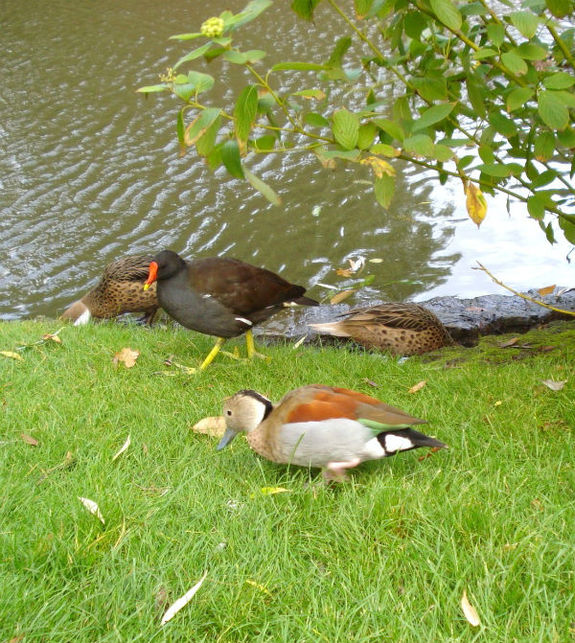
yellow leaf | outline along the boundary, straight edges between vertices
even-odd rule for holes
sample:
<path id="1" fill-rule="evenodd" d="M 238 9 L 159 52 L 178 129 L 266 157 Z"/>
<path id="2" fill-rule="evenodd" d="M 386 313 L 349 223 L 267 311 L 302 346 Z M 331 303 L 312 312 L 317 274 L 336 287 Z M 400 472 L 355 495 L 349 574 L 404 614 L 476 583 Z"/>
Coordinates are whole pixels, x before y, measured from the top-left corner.
<path id="1" fill-rule="evenodd" d="M 476 610 L 470 603 L 467 597 L 466 590 L 464 590 L 463 595 L 461 601 L 461 607 L 463 611 L 465 617 L 470 624 L 475 627 L 479 626 L 481 623 L 478 615 Z"/>
<path id="2" fill-rule="evenodd" d="M 135 365 L 136 361 L 140 354 L 140 352 L 127 347 L 122 349 L 114 355 L 113 362 L 116 366 L 121 362 L 125 365 L 126 368 L 131 368 Z"/>
<path id="3" fill-rule="evenodd" d="M 425 380 L 424 380 L 419 382 L 413 386 L 408 390 L 408 393 L 412 394 L 417 392 L 419 391 L 426 386 L 427 381 Z"/>
<path id="4" fill-rule="evenodd" d="M 0 351 L 0 355 L 2 355 L 8 358 L 14 359 L 16 360 L 23 361 L 23 357 L 19 354 L 11 351 Z"/>
<path id="5" fill-rule="evenodd" d="M 362 164 L 371 166 L 374 173 L 377 178 L 381 178 L 385 175 L 392 176 L 392 177 L 396 175 L 395 169 L 386 161 L 374 156 L 370 156 L 366 158 L 361 160 L 360 163 Z"/>
<path id="6" fill-rule="evenodd" d="M 554 285 L 546 287 L 537 290 L 540 296 L 544 296 L 553 293 L 555 288 L 555 285 Z"/>
<path id="7" fill-rule="evenodd" d="M 263 496 L 264 495 L 272 495 L 280 493 L 289 492 L 290 490 L 285 488 L 279 487 L 262 487 L 260 490 Z"/>
<path id="8" fill-rule="evenodd" d="M 192 431 L 205 434 L 214 437 L 223 437 L 226 428 L 225 419 L 223 416 L 213 416 L 211 417 L 205 417 L 191 427 Z"/>
<path id="9" fill-rule="evenodd" d="M 480 189 L 475 184 L 468 182 L 465 188 L 466 198 L 466 205 L 468 213 L 473 222 L 479 227 L 486 216 L 487 208 L 486 200 Z"/>
<path id="10" fill-rule="evenodd" d="M 47 333 L 42 336 L 42 339 L 46 341 L 53 341 L 53 342 L 61 344 L 63 342 L 62 341 L 58 335 L 56 334 Z"/>
<path id="11" fill-rule="evenodd" d="M 342 291 L 333 296 L 330 300 L 330 304 L 334 305 L 346 299 L 356 292 L 355 288 L 348 290 Z"/>
<path id="12" fill-rule="evenodd" d="M 245 582 L 255 587 L 264 593 L 270 596 L 272 596 L 272 595 L 267 588 L 263 585 L 255 581 L 249 579 L 245 581 Z"/>

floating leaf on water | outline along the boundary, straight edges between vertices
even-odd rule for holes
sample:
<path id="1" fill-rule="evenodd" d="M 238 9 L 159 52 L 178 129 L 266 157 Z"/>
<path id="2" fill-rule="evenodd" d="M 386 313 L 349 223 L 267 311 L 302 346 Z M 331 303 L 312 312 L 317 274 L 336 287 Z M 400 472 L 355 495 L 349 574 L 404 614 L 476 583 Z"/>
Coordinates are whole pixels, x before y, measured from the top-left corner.
<path id="1" fill-rule="evenodd" d="M 207 570 L 200 580 L 187 592 L 180 598 L 174 602 L 172 606 L 166 611 L 161 621 L 161 625 L 163 625 L 173 618 L 181 609 L 187 605 L 200 588 L 207 576 Z"/>
<path id="2" fill-rule="evenodd" d="M 122 447 L 120 449 L 112 458 L 112 461 L 114 461 L 123 453 L 127 450 L 131 443 L 131 438 L 129 434 L 128 436 Z"/>
<path id="3" fill-rule="evenodd" d="M 555 285 L 551 285 L 537 290 L 537 291 L 540 296 L 544 296 L 550 294 L 554 292 L 556 286 Z"/>
<path id="4" fill-rule="evenodd" d="M 426 386 L 427 380 L 423 380 L 412 386 L 409 390 L 408 388 L 408 393 L 412 394 L 417 392 L 419 391 Z"/>
<path id="5" fill-rule="evenodd" d="M 120 362 L 124 364 L 126 368 L 131 368 L 135 365 L 136 361 L 140 354 L 140 351 L 134 350 L 128 347 L 125 347 L 115 354 L 113 359 L 113 363 L 117 366 Z"/>
<path id="6" fill-rule="evenodd" d="M 19 354 L 15 352 L 11 351 L 0 351 L 0 355 L 9 358 L 21 361 L 23 361 L 23 357 Z"/>
<path id="7" fill-rule="evenodd" d="M 465 617 L 470 624 L 475 627 L 480 626 L 481 622 L 478 615 L 476 610 L 470 603 L 466 593 L 465 589 L 461 600 L 461 607 L 463 611 Z"/>
<path id="8" fill-rule="evenodd" d="M 352 295 L 356 293 L 356 289 L 350 289 L 348 290 L 342 291 L 333 296 L 330 300 L 330 304 L 334 305 L 339 303 L 343 301 Z"/>
<path id="9" fill-rule="evenodd" d="M 371 263 L 378 264 L 383 263 L 383 259 L 381 258 L 373 258 L 369 259 L 370 264 Z"/>
<path id="10" fill-rule="evenodd" d="M 542 383 L 550 389 L 554 391 L 558 391 L 564 388 L 564 387 L 567 382 L 567 380 L 557 381 L 551 380 L 553 379 L 549 379 L 547 380 L 542 380 Z"/>
<path id="11" fill-rule="evenodd" d="M 89 512 L 100 520 L 105 525 L 105 520 L 101 512 L 97 503 L 87 498 L 81 497 L 77 497 L 83 505 Z"/>
<path id="12" fill-rule="evenodd" d="M 226 427 L 225 422 L 225 418 L 222 416 L 210 416 L 202 419 L 190 428 L 192 431 L 208 435 L 214 437 L 223 437 Z"/>
<path id="13" fill-rule="evenodd" d="M 32 446 L 38 446 L 39 444 L 38 440 L 28 434 L 22 433 L 21 435 L 21 439 L 26 443 Z"/>

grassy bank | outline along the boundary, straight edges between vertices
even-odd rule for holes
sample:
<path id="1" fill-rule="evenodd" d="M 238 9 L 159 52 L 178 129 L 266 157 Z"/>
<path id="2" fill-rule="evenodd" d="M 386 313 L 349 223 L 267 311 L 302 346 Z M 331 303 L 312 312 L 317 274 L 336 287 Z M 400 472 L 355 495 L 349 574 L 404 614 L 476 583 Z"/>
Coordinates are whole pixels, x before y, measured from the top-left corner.
<path id="1" fill-rule="evenodd" d="M 126 641 L 420 642 L 425 641 L 575 641 L 575 487 L 574 406 L 575 323 L 559 325 L 544 333 L 532 332 L 504 348 L 497 345 L 508 338 L 489 338 L 477 349 L 443 351 L 437 360 L 426 356 L 405 361 L 339 348 L 269 347 L 272 362 L 235 362 L 221 356 L 207 372 L 191 376 L 177 366 L 163 364 L 169 355 L 179 364 L 196 365 L 212 344 L 211 338 L 184 331 L 106 323 L 83 328 L 65 327 L 58 335 L 62 343 L 40 338 L 61 328 L 57 322 L 0 323 L 0 351 L 16 352 L 22 360 L 0 355 L 0 513 L 0 640 L 65 642 Z M 244 439 L 216 454 L 215 439 L 189 431 L 198 418 L 219 413 L 222 398 L 241 388 L 254 388 L 275 400 L 292 387 L 315 382 L 356 388 L 430 421 L 425 430 L 451 446 L 422 460 L 422 449 L 357 468 L 346 485 L 327 489 L 313 472 L 271 464 L 250 452 Z M 159 620 L 167 607 L 194 585 L 207 570 L 206 580 L 192 601 L 162 628 Z M 113 354 L 128 346 L 141 352 L 133 369 L 113 364 Z M 475 629 L 467 622 L 459 605 L 464 589 L 482 621 Z M 98 503 L 105 525 L 84 508 L 77 497 L 88 498 Z M 550 390 L 543 380 L 568 381 L 561 390 Z M 289 491 L 267 496 L 266 487 L 283 487 Z M 129 434 L 131 446 L 113 461 Z M 424 379 L 427 385 L 414 394 L 408 389 Z"/>

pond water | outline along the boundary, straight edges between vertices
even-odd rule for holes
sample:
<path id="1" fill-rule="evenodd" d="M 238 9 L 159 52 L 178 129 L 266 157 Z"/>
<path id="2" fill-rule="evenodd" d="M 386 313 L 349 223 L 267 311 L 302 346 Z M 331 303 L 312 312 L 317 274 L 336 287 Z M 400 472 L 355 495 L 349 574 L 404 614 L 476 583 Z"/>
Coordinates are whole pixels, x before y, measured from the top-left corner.
<path id="1" fill-rule="evenodd" d="M 250 161 L 250 168 L 279 192 L 283 206 L 274 207 L 245 183 L 228 177 L 223 170 L 213 174 L 191 153 L 179 159 L 175 133 L 176 100 L 162 94 L 146 97 L 134 93 L 137 87 L 157 82 L 159 74 L 195 45 L 167 40 L 171 34 L 197 30 L 204 19 L 226 8 L 239 12 L 245 0 L 212 1 L 206 11 L 190 0 L 100 0 L 96 2 L 23 0 L 0 3 L 4 49 L 0 142 L 0 319 L 19 319 L 38 315 L 55 316 L 96 282 L 106 264 L 122 254 L 154 251 L 169 247 L 188 257 L 223 255 L 234 256 L 269 269 L 310 288 L 309 295 L 324 299 L 331 292 L 319 283 L 345 287 L 346 281 L 334 273 L 351 258 L 382 259 L 380 263 L 368 263 L 364 275 L 374 274 L 373 284 L 350 303 L 375 297 L 396 300 L 421 300 L 439 294 L 469 296 L 501 291 L 486 275 L 472 269 L 479 260 L 499 277 L 519 289 L 573 283 L 573 266 L 565 260 L 571 246 L 563 241 L 553 246 L 546 243 L 537 225 L 520 205 L 513 206 L 509 216 L 503 199 L 488 198 L 489 215 L 479 231 L 467 217 L 461 186 L 456 182 L 441 187 L 430 173 L 402 167 L 396 198 L 389 212 L 380 209 L 366 184 L 362 168 L 324 170 L 312 156 L 268 156 Z M 315 23 L 302 26 L 284 2 L 278 2 L 259 19 L 252 34 L 245 27 L 241 36 L 244 47 L 270 50 L 272 62 L 314 57 L 319 63 L 329 54 L 339 27 L 320 12 Z M 212 95 L 229 99 L 243 80 L 239 68 L 230 69 L 219 62 L 197 63 L 222 81 Z M 296 75 L 285 74 L 287 82 L 297 82 Z"/>

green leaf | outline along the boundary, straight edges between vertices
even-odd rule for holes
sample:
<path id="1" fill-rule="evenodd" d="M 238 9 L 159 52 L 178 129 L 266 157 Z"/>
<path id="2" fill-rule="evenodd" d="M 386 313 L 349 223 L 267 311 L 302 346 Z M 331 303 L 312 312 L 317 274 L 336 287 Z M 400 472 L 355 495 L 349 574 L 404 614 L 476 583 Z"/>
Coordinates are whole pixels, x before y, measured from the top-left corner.
<path id="1" fill-rule="evenodd" d="M 145 86 L 137 89 L 136 91 L 140 93 L 155 93 L 165 91 L 169 89 L 169 85 L 164 83 L 150 86 Z"/>
<path id="2" fill-rule="evenodd" d="M 568 15 L 573 12 L 574 8 L 572 0 L 545 0 L 545 4 L 549 10 L 555 17 L 560 18 L 566 17 Z"/>
<path id="3" fill-rule="evenodd" d="M 512 52 L 506 52 L 501 55 L 501 60 L 507 69 L 513 73 L 517 75 L 523 75 L 527 73 L 528 67 L 523 58 Z"/>
<path id="4" fill-rule="evenodd" d="M 505 29 L 503 25 L 498 23 L 489 23 L 486 28 L 488 39 L 495 47 L 499 48 L 503 42 L 505 38 Z"/>
<path id="5" fill-rule="evenodd" d="M 254 148 L 258 150 L 268 151 L 274 149 L 277 140 L 276 136 L 272 135 L 266 135 L 259 137 L 253 141 Z"/>
<path id="6" fill-rule="evenodd" d="M 249 63 L 253 63 L 258 61 L 262 59 L 267 56 L 267 52 L 262 50 L 247 50 L 245 54 Z"/>
<path id="7" fill-rule="evenodd" d="M 431 157 L 433 156 L 434 144 L 432 140 L 428 135 L 420 134 L 407 138 L 403 141 L 403 146 L 408 153 L 416 156 Z"/>
<path id="8" fill-rule="evenodd" d="M 412 83 L 421 97 L 425 100 L 430 102 L 446 100 L 448 98 L 447 91 L 447 85 L 445 79 L 421 78 L 412 78 Z"/>
<path id="9" fill-rule="evenodd" d="M 565 130 L 557 132 L 557 139 L 560 145 L 567 148 L 571 149 L 575 148 L 575 131 L 570 128 L 565 129 Z"/>
<path id="10" fill-rule="evenodd" d="M 563 232 L 565 237 L 570 244 L 575 244 L 575 224 L 568 217 L 564 216 L 560 216 L 558 219 L 559 225 Z"/>
<path id="11" fill-rule="evenodd" d="M 241 150 L 248 139 L 252 126 L 257 115 L 258 99 L 257 86 L 251 85 L 244 88 L 238 97 L 235 105 L 233 114 L 235 123 L 234 128 Z"/>
<path id="12" fill-rule="evenodd" d="M 525 11 L 516 11 L 518 12 L 511 13 L 509 17 L 513 25 L 525 38 L 530 39 L 535 35 L 540 22 L 538 16 L 531 12 Z"/>
<path id="13" fill-rule="evenodd" d="M 351 37 L 346 36 L 337 40 L 336 44 L 328 60 L 328 65 L 332 66 L 341 67 L 343 57 L 351 45 L 352 41 Z"/>
<path id="14" fill-rule="evenodd" d="M 224 20 L 226 27 L 230 27 L 234 29 L 242 25 L 252 21 L 260 15 L 265 10 L 273 4 L 273 0 L 251 0 L 241 12 L 235 15 L 225 11 L 221 16 Z"/>
<path id="15" fill-rule="evenodd" d="M 421 11 L 412 11 L 405 14 L 404 27 L 407 36 L 418 41 L 420 40 L 421 34 L 428 24 L 428 18 Z"/>
<path id="16" fill-rule="evenodd" d="M 297 96 L 301 96 L 305 98 L 313 98 L 318 100 L 322 100 L 326 96 L 324 91 L 319 89 L 309 89 L 307 90 L 303 90 L 294 92 L 290 95 Z"/>
<path id="17" fill-rule="evenodd" d="M 518 87 L 510 92 L 507 98 L 506 105 L 507 103 L 507 110 L 511 112 L 519 108 L 524 106 L 526 102 L 532 98 L 534 94 L 534 90 L 528 87 Z"/>
<path id="18" fill-rule="evenodd" d="M 534 145 L 534 155 L 536 159 L 542 162 L 548 161 L 553 157 L 555 150 L 555 138 L 552 132 L 543 131 L 535 138 Z"/>
<path id="19" fill-rule="evenodd" d="M 379 143 L 374 145 L 370 148 L 370 152 L 375 154 L 379 154 L 385 156 L 389 158 L 393 158 L 398 156 L 400 152 L 399 150 L 390 145 L 382 143 Z"/>
<path id="20" fill-rule="evenodd" d="M 227 61 L 234 64 L 238 64 L 243 65 L 247 63 L 248 59 L 246 54 L 235 50 L 227 50 L 223 53 L 222 57 Z"/>
<path id="21" fill-rule="evenodd" d="M 244 178 L 244 172 L 242 166 L 238 143 L 234 140 L 227 140 L 221 148 L 220 152 L 222 161 L 231 176 L 238 178 Z"/>
<path id="22" fill-rule="evenodd" d="M 542 46 L 531 43 L 523 43 L 516 48 L 512 51 L 517 54 L 522 58 L 526 60 L 545 60 L 548 54 L 548 50 Z"/>
<path id="23" fill-rule="evenodd" d="M 281 206 L 281 199 L 277 193 L 272 188 L 246 168 L 243 168 L 243 170 L 245 177 L 252 187 L 258 191 L 271 203 L 276 206 Z"/>
<path id="24" fill-rule="evenodd" d="M 178 68 L 182 64 L 189 61 L 194 60 L 204 55 L 212 46 L 213 42 L 208 42 L 189 53 L 178 60 L 174 66 L 174 70 Z"/>
<path id="25" fill-rule="evenodd" d="M 177 120 L 177 135 L 180 146 L 185 146 L 185 132 L 184 113 L 186 108 L 184 107 L 178 111 Z"/>
<path id="26" fill-rule="evenodd" d="M 542 82 L 546 89 L 566 89 L 573 86 L 575 83 L 575 77 L 565 72 L 558 72 L 546 77 Z"/>
<path id="27" fill-rule="evenodd" d="M 361 154 L 360 150 L 355 149 L 347 151 L 343 150 L 329 150 L 325 148 L 319 148 L 315 150 L 315 153 L 322 163 L 331 160 L 336 159 L 340 159 L 348 161 L 354 161 L 358 160 Z"/>
<path id="28" fill-rule="evenodd" d="M 480 145 L 478 149 L 479 156 L 484 163 L 491 163 L 495 162 L 495 156 L 494 152 L 490 146 L 484 145 Z"/>
<path id="29" fill-rule="evenodd" d="M 220 125 L 220 119 L 218 116 L 210 126 L 206 128 L 203 134 L 196 140 L 196 149 L 199 156 L 206 157 L 211 153 L 215 146 L 216 140 Z"/>
<path id="30" fill-rule="evenodd" d="M 359 133 L 359 120 L 356 115 L 345 109 L 340 109 L 333 114 L 333 125 L 332 129 L 334 137 L 338 144 L 346 150 L 351 150 L 357 146 Z"/>
<path id="31" fill-rule="evenodd" d="M 513 174 L 512 169 L 507 165 L 500 163 L 484 163 L 486 164 L 479 165 L 477 169 L 486 174 L 490 176 L 501 178 L 505 178 L 510 176 Z"/>
<path id="32" fill-rule="evenodd" d="M 486 107 L 484 101 L 485 96 L 484 91 L 480 83 L 476 81 L 475 76 L 468 75 L 466 81 L 468 97 L 472 107 L 480 117 L 485 117 L 486 113 Z"/>
<path id="33" fill-rule="evenodd" d="M 190 146 L 195 144 L 199 138 L 203 136 L 208 128 L 218 119 L 221 113 L 221 108 L 208 108 L 201 112 L 201 114 L 187 127 L 185 134 L 185 139 L 186 145 Z"/>
<path id="34" fill-rule="evenodd" d="M 412 128 L 413 132 L 426 128 L 445 119 L 452 111 L 455 106 L 453 103 L 444 103 L 440 104 L 434 105 L 425 110 L 418 119 L 414 121 Z"/>
<path id="35" fill-rule="evenodd" d="M 489 120 L 490 124 L 494 127 L 496 131 L 508 138 L 514 137 L 517 133 L 517 127 L 514 121 L 501 114 L 497 112 L 494 112 L 489 115 Z"/>
<path id="36" fill-rule="evenodd" d="M 374 189 L 376 198 L 379 204 L 383 206 L 386 210 L 388 208 L 392 201 L 395 189 L 395 180 L 394 176 L 384 175 L 380 178 L 376 178 L 374 182 Z"/>
<path id="37" fill-rule="evenodd" d="M 321 0 L 293 0 L 291 7 L 300 17 L 308 20 L 312 20 L 314 10 Z"/>
<path id="38" fill-rule="evenodd" d="M 323 115 L 313 112 L 309 112 L 304 117 L 304 121 L 308 124 L 314 127 L 329 127 L 329 122 Z"/>
<path id="39" fill-rule="evenodd" d="M 202 37 L 203 34 L 200 32 L 195 32 L 193 33 L 189 33 L 173 35 L 168 38 L 171 40 L 178 40 L 183 41 L 188 40 L 195 39 L 199 37 Z"/>
<path id="40" fill-rule="evenodd" d="M 544 90 L 539 93 L 538 100 L 538 113 L 546 125 L 552 129 L 561 130 L 565 129 L 569 123 L 569 112 L 567 108 L 554 91 L 548 90 Z"/>
<path id="41" fill-rule="evenodd" d="M 495 50 L 491 48 L 482 48 L 474 52 L 473 56 L 476 60 L 480 60 L 494 56 L 496 56 L 498 52 Z"/>
<path id="42" fill-rule="evenodd" d="M 375 119 L 373 122 L 382 130 L 390 136 L 394 140 L 401 142 L 404 140 L 405 136 L 404 130 L 399 124 L 394 121 L 386 119 Z"/>
<path id="43" fill-rule="evenodd" d="M 450 0 L 430 0 L 431 7 L 436 17 L 451 30 L 457 31 L 461 28 L 462 22 L 462 17 L 459 11 Z"/>
<path id="44" fill-rule="evenodd" d="M 453 150 L 449 147 L 445 145 L 439 144 L 434 144 L 433 151 L 431 156 L 432 158 L 441 162 L 446 162 L 452 159 L 454 155 Z"/>
<path id="45" fill-rule="evenodd" d="M 543 197 L 536 194 L 529 197 L 527 201 L 527 208 L 529 213 L 531 217 L 538 220 L 542 220 L 544 218 L 547 199 Z"/>
<path id="46" fill-rule="evenodd" d="M 561 90 L 557 90 L 553 92 L 558 99 L 568 108 L 575 108 L 575 93 Z"/>
<path id="47" fill-rule="evenodd" d="M 360 149 L 368 149 L 372 144 L 378 132 L 377 126 L 373 122 L 369 122 L 364 124 L 360 125 L 358 134 L 358 138 L 357 147 Z"/>
<path id="48" fill-rule="evenodd" d="M 313 71 L 328 70 L 332 68 L 327 65 L 322 65 L 313 63 L 301 62 L 286 62 L 284 63 L 279 63 L 271 67 L 271 72 L 278 71 L 288 71 L 292 70 L 299 71 Z"/>

